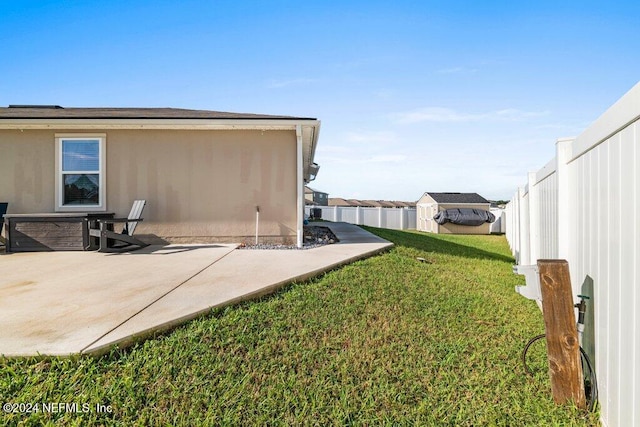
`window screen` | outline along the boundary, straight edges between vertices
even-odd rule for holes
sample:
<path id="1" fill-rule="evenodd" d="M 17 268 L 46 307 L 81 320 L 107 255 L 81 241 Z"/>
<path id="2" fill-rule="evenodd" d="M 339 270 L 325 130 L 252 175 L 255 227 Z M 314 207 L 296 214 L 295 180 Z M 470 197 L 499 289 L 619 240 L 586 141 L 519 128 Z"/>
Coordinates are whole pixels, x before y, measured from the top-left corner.
<path id="1" fill-rule="evenodd" d="M 62 168 L 64 172 L 71 171 L 99 171 L 99 140 L 62 140 Z"/>

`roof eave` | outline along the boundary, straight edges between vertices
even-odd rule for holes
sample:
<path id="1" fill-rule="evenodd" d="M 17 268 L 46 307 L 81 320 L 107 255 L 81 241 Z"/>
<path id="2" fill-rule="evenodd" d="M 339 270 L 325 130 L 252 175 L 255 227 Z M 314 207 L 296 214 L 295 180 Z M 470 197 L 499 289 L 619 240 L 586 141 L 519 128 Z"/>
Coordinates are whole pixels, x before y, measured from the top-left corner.
<path id="1" fill-rule="evenodd" d="M 38 118 L 8 118 L 0 120 L 0 129 L 29 130 L 142 130 L 256 130 L 264 131 L 295 130 L 300 126 L 303 130 L 304 176 L 306 182 L 310 177 L 310 166 L 314 161 L 315 154 L 319 136 L 320 120 L 301 118 L 284 119 L 280 118 L 272 119 L 265 118 L 237 119 L 186 119 L 182 118 L 162 119 L 137 119 L 111 118 L 95 119 L 63 118 L 52 119 Z"/>
<path id="2" fill-rule="evenodd" d="M 58 119 L 31 118 L 9 118 L 0 120 L 0 129 L 122 129 L 164 129 L 171 130 L 175 129 L 196 130 L 242 130 L 247 129 L 256 130 L 293 130 L 298 125 L 319 127 L 320 121 L 316 119 L 176 119 L 131 119 L 113 118 L 91 119 L 66 118 Z"/>

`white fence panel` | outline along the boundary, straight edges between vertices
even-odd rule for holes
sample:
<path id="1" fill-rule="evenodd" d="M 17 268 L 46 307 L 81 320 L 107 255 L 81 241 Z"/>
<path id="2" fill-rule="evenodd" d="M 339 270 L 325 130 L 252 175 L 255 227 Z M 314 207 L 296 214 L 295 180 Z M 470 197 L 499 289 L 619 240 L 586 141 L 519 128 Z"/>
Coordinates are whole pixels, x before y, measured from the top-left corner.
<path id="1" fill-rule="evenodd" d="M 400 208 L 398 209 L 386 209 L 383 211 L 385 215 L 383 219 L 383 227 L 387 228 L 400 230 L 412 228 L 410 229 L 416 229 L 416 209 L 410 209 Z"/>
<path id="2" fill-rule="evenodd" d="M 405 220 L 403 225 L 403 229 L 411 228 L 415 229 L 418 218 L 418 212 L 414 209 L 404 209 L 406 215 Z"/>
<path id="3" fill-rule="evenodd" d="M 512 252 L 512 254 L 515 258 L 517 263 L 519 259 L 520 245 L 519 239 L 520 221 L 520 202 L 519 193 L 516 193 L 505 208 L 506 224 L 506 237 Z"/>
<path id="4" fill-rule="evenodd" d="M 381 226 L 384 228 L 393 229 L 402 229 L 401 224 L 404 215 L 403 213 L 403 209 L 386 209 L 382 211 L 382 222 Z"/>
<path id="5" fill-rule="evenodd" d="M 595 363 L 603 424 L 611 426 L 640 426 L 640 276 L 640 84 L 638 84 L 575 140 L 558 140 L 556 158 L 538 172 L 530 174 L 527 187 L 518 191 L 506 208 L 507 239 L 519 264 L 533 264 L 543 258 L 565 258 L 569 262 L 574 295 L 588 295 L 589 299 L 582 345 Z"/>
<path id="6" fill-rule="evenodd" d="M 311 209 L 317 208 L 321 209 L 322 219 L 329 221 L 340 222 L 344 222 L 361 225 L 376 227 L 402 230 L 407 229 L 416 229 L 416 208 L 387 208 L 369 207 L 305 206 L 305 215 L 311 215 Z"/>
<path id="7" fill-rule="evenodd" d="M 363 225 L 371 226 L 376 227 L 381 227 L 379 223 L 379 219 L 380 215 L 379 213 L 379 209 L 374 207 L 364 207 L 360 208 L 362 213 L 361 220 Z"/>
<path id="8" fill-rule="evenodd" d="M 495 217 L 495 221 L 490 224 L 490 233 L 500 233 L 505 234 L 505 220 L 504 209 L 497 208 L 493 208 L 489 210 Z"/>
<path id="9" fill-rule="evenodd" d="M 405 220 L 403 224 L 403 229 L 416 229 L 417 227 L 417 213 L 416 209 L 403 209 L 404 212 L 406 216 L 405 215 Z"/>
<path id="10" fill-rule="evenodd" d="M 533 202 L 530 206 L 531 249 L 530 253 L 532 262 L 538 259 L 553 259 L 558 257 L 557 212 L 557 180 L 556 167 L 557 161 L 555 157 L 544 167 L 536 173 L 530 174 L 531 201 Z"/>
<path id="11" fill-rule="evenodd" d="M 339 208 L 338 210 L 339 214 L 337 219 L 340 221 L 355 224 L 359 224 L 360 222 L 358 217 L 359 215 L 358 208 Z"/>
<path id="12" fill-rule="evenodd" d="M 554 259 L 558 257 L 557 248 L 558 233 L 557 228 L 557 175 L 553 173 L 537 184 L 539 195 L 538 204 L 540 225 L 540 237 L 538 243 L 538 250 L 539 258 L 544 259 Z"/>
<path id="13" fill-rule="evenodd" d="M 516 256 L 516 259 L 519 264 L 527 265 L 531 263 L 529 254 L 531 247 L 530 243 L 529 210 L 529 194 L 528 185 L 518 191 L 520 191 L 520 202 L 519 206 L 520 210 L 519 217 L 520 221 L 519 238 L 519 252 Z"/>

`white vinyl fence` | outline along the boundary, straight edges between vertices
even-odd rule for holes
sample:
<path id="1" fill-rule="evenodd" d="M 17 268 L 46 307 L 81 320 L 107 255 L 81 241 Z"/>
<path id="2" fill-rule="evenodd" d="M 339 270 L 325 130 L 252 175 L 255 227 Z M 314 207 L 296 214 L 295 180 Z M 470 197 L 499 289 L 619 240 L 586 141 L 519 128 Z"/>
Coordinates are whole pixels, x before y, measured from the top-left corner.
<path id="1" fill-rule="evenodd" d="M 312 207 L 321 209 L 322 220 L 336 222 L 344 222 L 375 227 L 402 230 L 416 228 L 416 208 L 394 208 L 372 207 L 349 207 L 327 206 L 307 206 L 305 209 L 305 214 L 310 215 Z"/>
<path id="2" fill-rule="evenodd" d="M 529 174 L 526 185 L 518 190 L 508 205 L 506 214 L 507 238 L 518 263 L 522 265 L 535 264 L 538 259 L 551 258 L 566 259 L 569 263 L 574 295 L 589 295 L 583 346 L 595 363 L 598 384 L 602 424 L 608 426 L 640 426 L 640 83 L 615 104 L 577 138 L 557 140 L 556 157 L 540 170 Z"/>

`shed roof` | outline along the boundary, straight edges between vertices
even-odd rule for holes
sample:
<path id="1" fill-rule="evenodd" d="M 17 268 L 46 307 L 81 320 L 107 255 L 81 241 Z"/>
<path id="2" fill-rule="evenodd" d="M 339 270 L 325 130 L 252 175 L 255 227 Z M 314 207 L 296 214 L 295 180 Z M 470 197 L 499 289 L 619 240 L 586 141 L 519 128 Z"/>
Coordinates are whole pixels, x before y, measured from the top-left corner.
<path id="1" fill-rule="evenodd" d="M 67 108 L 55 105 L 11 105 L 7 107 L 0 107 L 0 119 L 210 119 L 271 120 L 316 120 L 315 118 L 295 117 L 291 116 L 225 112 L 216 111 L 173 108 L 113 108 L 109 107 L 95 108 Z"/>
<path id="2" fill-rule="evenodd" d="M 444 203 L 442 204 L 453 203 L 469 203 L 486 204 L 491 203 L 483 197 L 476 193 L 468 193 L 446 192 L 426 192 L 425 194 L 430 196 L 432 198 L 438 203 Z"/>

